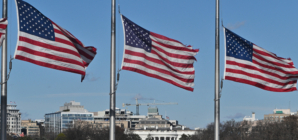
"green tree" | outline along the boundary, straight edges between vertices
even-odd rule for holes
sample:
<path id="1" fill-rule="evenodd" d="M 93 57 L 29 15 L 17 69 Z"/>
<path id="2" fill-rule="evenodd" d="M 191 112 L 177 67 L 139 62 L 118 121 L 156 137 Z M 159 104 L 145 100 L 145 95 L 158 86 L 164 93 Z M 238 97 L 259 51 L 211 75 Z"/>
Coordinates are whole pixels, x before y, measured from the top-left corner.
<path id="1" fill-rule="evenodd" d="M 55 139 L 56 140 L 67 140 L 67 137 L 62 133 L 60 133 L 60 135 L 59 133 Z"/>
<path id="2" fill-rule="evenodd" d="M 137 134 L 131 133 L 126 134 L 127 136 L 127 140 L 142 140 L 140 136 Z"/>
<path id="3" fill-rule="evenodd" d="M 32 140 L 32 138 L 27 136 L 23 137 L 22 137 L 17 140 Z"/>
<path id="4" fill-rule="evenodd" d="M 190 140 L 191 138 L 191 136 L 188 136 L 184 134 L 182 134 L 181 138 L 178 140 Z"/>
<path id="5" fill-rule="evenodd" d="M 154 140 L 154 138 L 150 135 L 152 134 L 148 134 L 146 140 Z"/>

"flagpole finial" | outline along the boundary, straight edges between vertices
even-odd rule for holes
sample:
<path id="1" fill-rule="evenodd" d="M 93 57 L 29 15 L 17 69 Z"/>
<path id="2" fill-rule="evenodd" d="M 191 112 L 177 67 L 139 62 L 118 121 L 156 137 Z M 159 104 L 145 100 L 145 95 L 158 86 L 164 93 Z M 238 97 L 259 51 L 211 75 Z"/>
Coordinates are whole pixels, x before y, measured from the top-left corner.
<path id="1" fill-rule="evenodd" d="M 118 4 L 118 11 L 121 16 L 120 8 L 120 4 Z"/>
<path id="2" fill-rule="evenodd" d="M 222 28 L 223 27 L 224 27 L 223 23 L 223 19 L 221 19 Z"/>

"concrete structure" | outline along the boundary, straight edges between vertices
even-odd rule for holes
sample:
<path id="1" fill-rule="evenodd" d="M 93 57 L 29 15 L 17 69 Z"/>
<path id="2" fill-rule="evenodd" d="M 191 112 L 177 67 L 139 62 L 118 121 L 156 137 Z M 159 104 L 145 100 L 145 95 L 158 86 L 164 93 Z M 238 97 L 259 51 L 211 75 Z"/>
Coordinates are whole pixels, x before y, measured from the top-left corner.
<path id="1" fill-rule="evenodd" d="M 283 118 L 289 116 L 297 114 L 289 111 L 291 110 L 289 109 L 274 109 L 273 112 L 273 114 L 265 114 L 264 117 L 264 121 L 275 122 L 279 122 L 283 120 Z"/>
<path id="2" fill-rule="evenodd" d="M 20 114 L 19 109 L 16 109 L 16 106 L 18 105 L 12 105 L 8 104 L 7 107 L 7 129 L 8 133 L 21 134 L 21 112 Z M 1 119 L 0 121 L 1 123 Z"/>
<path id="3" fill-rule="evenodd" d="M 80 102 L 70 101 L 69 103 L 65 103 L 64 106 L 61 106 L 59 111 L 62 112 L 77 112 L 88 113 L 88 112 L 85 108 L 84 110 L 84 106 L 80 105 Z"/>
<path id="4" fill-rule="evenodd" d="M 61 133 L 63 130 L 68 128 L 69 127 L 73 127 L 74 123 L 73 124 L 74 120 L 94 120 L 93 113 L 87 111 L 79 102 L 71 101 L 69 102 L 71 103 L 65 103 L 64 106 L 60 107 L 60 110 L 57 112 L 45 114 L 45 132 L 53 132 L 56 134 Z"/>
<path id="5" fill-rule="evenodd" d="M 40 136 L 40 129 L 36 122 L 32 121 L 30 119 L 28 120 L 22 120 L 21 123 L 22 132 L 24 132 L 24 135 L 29 136 L 31 135 Z"/>

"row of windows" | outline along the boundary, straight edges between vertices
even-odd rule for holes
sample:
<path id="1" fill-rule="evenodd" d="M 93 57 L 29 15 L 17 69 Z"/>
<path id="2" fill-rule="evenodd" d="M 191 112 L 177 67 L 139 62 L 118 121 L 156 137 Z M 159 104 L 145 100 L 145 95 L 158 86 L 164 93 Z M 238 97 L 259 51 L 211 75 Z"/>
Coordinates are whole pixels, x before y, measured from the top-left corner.
<path id="1" fill-rule="evenodd" d="M 93 120 L 93 118 L 87 118 L 73 117 L 63 117 L 63 120 Z"/>
<path id="2" fill-rule="evenodd" d="M 39 131 L 39 129 L 29 129 L 29 131 Z"/>
<path id="3" fill-rule="evenodd" d="M 92 117 L 92 114 L 62 114 L 62 117 Z"/>
<path id="4" fill-rule="evenodd" d="M 140 124 L 170 124 L 170 122 L 154 121 L 148 121 L 144 122 L 140 122 Z"/>

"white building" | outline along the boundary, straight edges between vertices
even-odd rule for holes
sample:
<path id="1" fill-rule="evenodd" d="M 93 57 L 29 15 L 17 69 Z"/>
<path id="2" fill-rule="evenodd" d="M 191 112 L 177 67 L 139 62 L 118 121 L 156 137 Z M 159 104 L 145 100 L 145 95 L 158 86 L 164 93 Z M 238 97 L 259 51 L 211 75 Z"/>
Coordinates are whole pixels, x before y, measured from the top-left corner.
<path id="1" fill-rule="evenodd" d="M 251 117 L 249 116 L 245 116 L 243 119 L 243 121 L 256 121 L 257 119 L 255 117 L 255 112 L 252 112 L 252 116 Z"/>
<path id="2" fill-rule="evenodd" d="M 154 128 L 145 128 L 142 130 L 126 130 L 126 133 L 130 133 L 131 132 L 140 136 L 142 140 L 146 140 L 149 134 L 155 140 L 179 140 L 183 134 L 188 135 L 194 135 L 196 132 L 196 130 L 192 130 L 184 128 L 175 128 L 175 129 L 171 127 L 170 129 Z"/>
<path id="3" fill-rule="evenodd" d="M 8 103 L 7 108 L 7 131 L 10 133 L 21 134 L 21 112 L 20 114 L 19 109 L 16 109 L 16 106 L 18 105 L 9 105 Z M 0 121 L 1 123 L 1 118 Z"/>
<path id="4" fill-rule="evenodd" d="M 179 125 L 177 120 L 167 120 L 161 117 L 163 116 L 159 114 L 157 107 L 151 108 L 150 106 L 148 109 L 148 116 L 145 117 L 147 118 L 140 118 L 138 122 L 135 126 L 136 127 L 129 128 L 125 130 L 125 133 L 131 133 L 138 134 L 141 138 L 142 140 L 146 140 L 147 137 L 148 139 L 148 135 L 156 140 L 179 140 L 183 134 L 188 135 L 193 135 L 197 132 L 196 130 L 192 130 L 183 125 Z"/>

